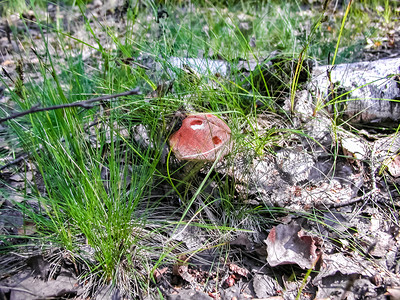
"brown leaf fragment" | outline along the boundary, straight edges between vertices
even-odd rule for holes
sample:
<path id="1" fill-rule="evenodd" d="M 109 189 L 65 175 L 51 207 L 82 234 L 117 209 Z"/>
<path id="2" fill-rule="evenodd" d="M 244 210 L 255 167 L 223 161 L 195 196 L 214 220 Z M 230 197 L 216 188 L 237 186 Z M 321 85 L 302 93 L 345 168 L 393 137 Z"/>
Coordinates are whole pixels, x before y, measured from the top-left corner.
<path id="1" fill-rule="evenodd" d="M 2 288 L 0 292 L 7 290 L 10 294 L 8 299 L 66 299 L 66 296 L 83 294 L 83 290 L 81 286 L 73 276 L 67 272 L 60 274 L 57 279 L 41 280 L 28 269 L 11 277 L 6 282 L 2 281 Z"/>
<path id="2" fill-rule="evenodd" d="M 196 279 L 195 277 L 191 275 L 188 271 L 189 271 L 188 266 L 184 265 L 178 267 L 178 273 L 181 278 L 190 283 L 194 283 Z"/>
<path id="3" fill-rule="evenodd" d="M 188 264 L 187 263 L 186 261 L 187 259 L 186 255 L 180 255 L 177 260 L 177 262 L 173 265 L 173 269 L 172 271 L 173 275 L 180 276 L 179 269 L 180 266 Z"/>
<path id="4" fill-rule="evenodd" d="M 165 267 L 161 269 L 156 269 L 153 274 L 155 281 L 158 283 L 162 277 L 167 271 L 168 269 L 168 267 Z"/>
<path id="5" fill-rule="evenodd" d="M 299 225 L 295 224 L 284 225 L 280 224 L 271 230 L 265 242 L 267 245 L 267 251 L 268 253 L 267 260 L 271 267 L 287 264 L 296 264 L 304 269 L 308 269 L 313 268 L 314 263 L 317 258 L 315 242 L 314 238 L 304 233 Z"/>
<path id="6" fill-rule="evenodd" d="M 23 235 L 27 236 L 32 235 L 37 232 L 35 224 L 31 222 L 25 221 L 24 222 L 23 226 L 18 228 L 18 235 Z"/>
<path id="7" fill-rule="evenodd" d="M 228 265 L 230 266 L 229 267 L 230 271 L 231 271 L 235 274 L 245 277 L 249 274 L 249 271 L 246 269 L 238 266 L 238 265 L 232 263 Z"/>
<path id="8" fill-rule="evenodd" d="M 388 164 L 387 167 L 390 174 L 394 177 L 399 177 L 400 175 L 400 155 L 396 155 Z"/>

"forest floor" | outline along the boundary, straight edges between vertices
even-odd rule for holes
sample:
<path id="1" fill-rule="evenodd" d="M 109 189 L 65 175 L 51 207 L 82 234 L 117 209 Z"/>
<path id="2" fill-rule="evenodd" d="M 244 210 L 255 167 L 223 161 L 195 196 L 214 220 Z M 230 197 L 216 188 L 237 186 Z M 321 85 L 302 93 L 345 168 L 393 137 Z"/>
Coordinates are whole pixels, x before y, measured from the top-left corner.
<path id="1" fill-rule="evenodd" d="M 306 91 L 314 62 L 329 65 L 335 51 L 335 40 L 319 47 L 315 40 L 340 34 L 340 22 L 333 18 L 321 23 L 321 34 L 313 37 L 305 64 L 306 76 L 289 88 L 285 80 L 292 81 L 302 48 L 293 49 L 293 56 L 282 46 L 288 30 L 292 41 L 312 33 L 313 22 L 302 22 L 305 15 L 319 16 L 316 7 L 301 7 L 299 21 L 285 19 L 285 4 L 276 20 L 275 38 L 260 35 L 265 25 L 255 19 L 269 10 L 263 7 L 257 13 L 244 6 L 241 10 L 180 4 L 174 7 L 147 5 L 130 6 L 122 1 L 109 2 L 93 1 L 84 8 L 54 5 L 0 18 L 0 63 L 1 67 L 0 98 L 2 117 L 34 107 L 49 107 L 137 89 L 132 95 L 74 110 L 65 108 L 32 113 L 0 123 L 0 219 L 1 247 L 0 299 L 159 299 L 400 299 L 399 162 L 400 141 L 397 121 L 381 124 L 352 124 L 327 107 L 319 110 L 316 104 L 303 115 L 290 109 L 291 90 Z M 228 155 L 206 162 L 178 160 L 167 141 L 186 116 L 196 113 L 214 114 L 229 126 Z M 349 31 L 354 30 L 354 43 L 342 48 L 337 57 L 339 63 L 400 58 L 400 31 L 393 26 L 399 13 L 395 6 L 389 19 L 374 11 L 368 12 L 379 33 L 362 39 L 349 22 Z M 346 6 L 333 12 L 342 21 Z M 207 16 L 209 21 L 194 16 Z"/>

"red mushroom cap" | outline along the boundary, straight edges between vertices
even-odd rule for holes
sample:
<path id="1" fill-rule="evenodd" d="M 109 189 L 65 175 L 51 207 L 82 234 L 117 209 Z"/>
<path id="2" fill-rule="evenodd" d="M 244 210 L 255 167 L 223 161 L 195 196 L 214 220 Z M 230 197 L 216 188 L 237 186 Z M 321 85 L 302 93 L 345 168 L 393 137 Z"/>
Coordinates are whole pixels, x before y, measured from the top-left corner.
<path id="1" fill-rule="evenodd" d="M 232 147 L 231 138 L 231 131 L 227 124 L 219 118 L 211 114 L 192 114 L 183 120 L 181 128 L 169 137 L 169 143 L 176 157 L 182 160 L 207 161 L 214 161 L 220 156 L 221 158 L 230 152 Z"/>

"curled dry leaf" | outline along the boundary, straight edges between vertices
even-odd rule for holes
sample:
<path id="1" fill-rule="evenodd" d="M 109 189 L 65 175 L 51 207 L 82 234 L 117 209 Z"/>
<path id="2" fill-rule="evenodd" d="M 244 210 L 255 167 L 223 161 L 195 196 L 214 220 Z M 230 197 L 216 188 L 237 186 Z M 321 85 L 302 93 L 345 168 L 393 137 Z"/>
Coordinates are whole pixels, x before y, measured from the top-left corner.
<path id="1" fill-rule="evenodd" d="M 265 242 L 267 245 L 267 254 L 268 252 L 267 260 L 271 267 L 287 264 L 296 264 L 305 269 L 313 268 L 314 263 L 317 258 L 316 249 L 314 238 L 304 233 L 299 225 L 293 224 L 285 225 L 281 224 L 273 228 L 270 232 Z"/>
<path id="2" fill-rule="evenodd" d="M 181 160 L 206 161 L 215 161 L 219 156 L 221 158 L 230 152 L 232 147 L 231 138 L 231 130 L 226 123 L 214 115 L 208 114 L 192 114 L 183 120 L 181 128 L 169 137 L 169 143 L 176 157 Z"/>
<path id="3" fill-rule="evenodd" d="M 185 255 L 179 255 L 177 259 L 177 261 L 173 266 L 173 267 L 172 271 L 173 275 L 179 276 L 180 274 L 179 266 L 186 266 L 187 264 L 187 256 Z"/>
<path id="4" fill-rule="evenodd" d="M 180 255 L 178 258 L 177 262 L 173 265 L 172 273 L 173 275 L 181 277 L 181 278 L 190 283 L 192 283 L 196 281 L 196 279 L 193 275 L 189 273 L 189 269 L 187 261 L 188 259 L 186 255 Z"/>

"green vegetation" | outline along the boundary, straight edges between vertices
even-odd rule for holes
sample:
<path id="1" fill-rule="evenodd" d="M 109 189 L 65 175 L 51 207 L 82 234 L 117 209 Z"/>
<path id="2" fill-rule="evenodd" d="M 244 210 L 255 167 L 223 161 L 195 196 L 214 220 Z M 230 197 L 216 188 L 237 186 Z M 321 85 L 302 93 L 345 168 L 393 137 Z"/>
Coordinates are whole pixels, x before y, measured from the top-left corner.
<path id="1" fill-rule="evenodd" d="M 14 53 L 19 65 L 14 72 L 2 77 L 10 107 L 2 108 L 2 115 L 7 116 L 11 110 L 25 111 L 38 104 L 42 107 L 64 104 L 139 88 L 142 95 L 132 95 L 101 102 L 90 108 L 67 108 L 31 114 L 6 122 L 15 147 L 1 153 L 5 157 L 21 146 L 30 155 L 24 167 L 36 174 L 34 180 L 26 180 L 24 188 L 18 191 L 24 198 L 18 205 L 28 220 L 35 223 L 37 234 L 44 248 L 58 247 L 70 255 L 72 261 L 83 261 L 88 269 L 81 276 L 96 275 L 102 284 L 113 283 L 124 292 L 138 294 L 154 288 L 154 272 L 159 266 L 176 262 L 182 253 L 192 255 L 205 249 L 214 249 L 224 256 L 229 249 L 227 243 L 237 232 L 267 229 L 275 222 L 273 213 L 279 214 L 283 209 L 242 204 L 248 200 L 245 194 L 237 195 L 234 183 L 216 171 L 217 163 L 198 167 L 197 173 L 186 172 L 192 165 L 181 165 L 172 159 L 167 146 L 167 139 L 178 122 L 174 114 L 181 109 L 214 113 L 226 119 L 231 128 L 235 145 L 234 153 L 225 161 L 225 175 L 235 171 L 234 155 L 243 154 L 251 162 L 252 157 L 268 152 L 273 153 L 282 142 L 289 143 L 294 133 L 284 125 L 291 122 L 291 116 L 277 117 L 277 122 L 259 133 L 257 118 L 260 114 L 285 114 L 281 107 L 283 97 L 293 93 L 303 84 L 298 79 L 301 72 L 309 72 L 303 62 L 311 58 L 327 64 L 329 55 L 335 53 L 335 63 L 352 61 L 368 40 L 377 41 L 392 28 L 399 17 L 392 0 L 370 1 L 353 4 L 341 29 L 342 17 L 317 10 L 311 15 L 297 2 L 274 1 L 254 4 L 246 1 L 208 2 L 185 6 L 183 2 L 161 4 L 150 1 L 130 1 L 118 12 L 112 7 L 103 11 L 104 15 L 96 15 L 81 1 L 59 1 L 53 4 L 58 10 L 48 18 L 43 12 L 46 2 L 7 1 L 0 12 L 8 18 L 12 41 L 19 41 L 19 53 Z M 233 79 L 211 72 L 200 75 L 189 75 L 171 63 L 172 56 L 188 58 L 211 57 L 224 59 L 232 68 Z M 203 243 L 190 251 L 171 241 L 171 236 L 188 226 L 205 229 L 208 234 Z M 269 82 L 261 68 L 268 63 L 276 66 L 275 80 Z M 258 62 L 253 69 L 245 72 L 236 67 L 241 60 Z M 370 24 L 370 15 L 375 15 L 386 27 L 372 30 Z M 164 94 L 156 87 L 172 83 L 174 92 Z M 14 246 L 7 235 L 1 238 L 5 251 Z M 12 14 L 19 14 L 20 22 L 10 20 Z M 107 14 L 114 14 L 118 20 L 107 19 Z M 277 49 L 279 54 L 273 57 L 268 55 Z M 24 14 L 33 9 L 30 19 Z M 66 21 L 67 13 L 76 15 Z"/>

